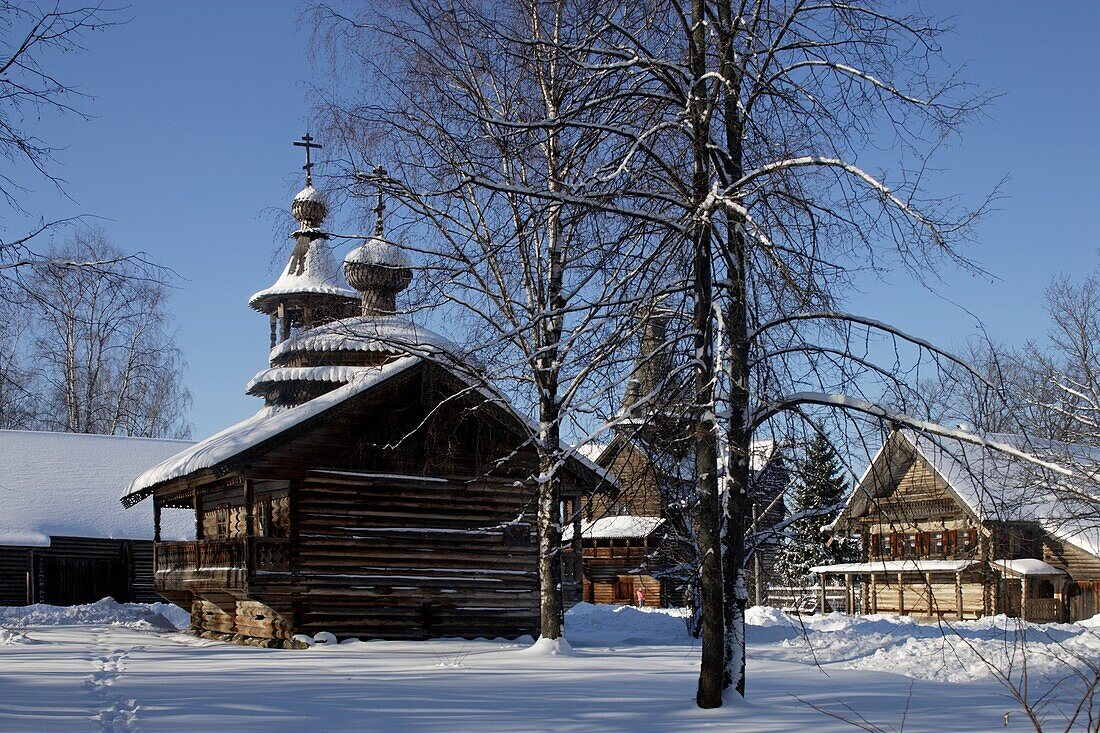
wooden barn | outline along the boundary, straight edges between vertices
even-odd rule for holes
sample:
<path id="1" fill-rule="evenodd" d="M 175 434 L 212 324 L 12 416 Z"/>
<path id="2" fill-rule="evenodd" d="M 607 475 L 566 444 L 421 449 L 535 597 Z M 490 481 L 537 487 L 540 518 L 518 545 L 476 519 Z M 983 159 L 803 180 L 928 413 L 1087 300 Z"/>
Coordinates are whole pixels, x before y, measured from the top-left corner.
<path id="1" fill-rule="evenodd" d="M 1002 613 L 1036 622 L 1071 621 L 1090 617 L 1100 611 L 1100 524 L 1096 520 L 1096 500 L 1085 501 L 1087 488 L 1065 491 L 1061 476 L 971 443 L 899 430 L 891 434 L 866 471 L 834 525 L 833 533 L 861 538 L 863 562 L 812 568 L 824 584 L 843 579 L 847 610 L 852 612 L 908 614 L 928 618 L 967 619 Z M 1060 465 L 1096 465 L 1093 451 L 1083 447 L 1029 442 L 1018 436 L 995 435 L 989 438 Z"/>
<path id="2" fill-rule="evenodd" d="M 346 257 L 343 271 L 358 294 L 339 284 L 320 226 L 325 214 L 324 201 L 310 185 L 293 201 L 301 244 L 275 286 L 254 296 L 251 305 L 272 317 L 271 365 L 248 383 L 248 392 L 266 400 L 263 410 L 149 470 L 132 483 L 122 501 L 130 507 L 150 497 L 156 532 L 155 586 L 160 594 L 192 611 L 193 628 L 204 635 L 272 646 L 290 646 L 293 634 L 329 631 L 340 637 L 418 639 L 440 636 L 493 637 L 537 634 L 539 612 L 533 428 L 484 383 L 456 345 L 396 313 L 396 297 L 413 276 L 404 252 L 378 235 Z M 565 500 L 568 511 L 601 480 L 600 468 L 577 458 L 565 466 Z M 162 535 L 164 517 L 182 513 L 194 524 L 195 541 L 169 543 Z M 355 295 L 361 314 L 346 316 L 347 293 Z M 567 584 L 574 560 L 566 552 L 567 592 L 579 593 Z"/>
<path id="3" fill-rule="evenodd" d="M 191 442 L 83 434 L 0 430 L 0 606 L 42 603 L 65 605 L 94 602 L 110 595 L 120 602 L 149 602 L 160 600 L 153 588 L 153 536 L 151 510 L 123 515 L 117 504 L 118 487 L 126 484 L 151 464 L 190 446 Z M 193 525 L 183 520 L 164 524 L 164 536 L 182 540 L 192 536 Z"/>

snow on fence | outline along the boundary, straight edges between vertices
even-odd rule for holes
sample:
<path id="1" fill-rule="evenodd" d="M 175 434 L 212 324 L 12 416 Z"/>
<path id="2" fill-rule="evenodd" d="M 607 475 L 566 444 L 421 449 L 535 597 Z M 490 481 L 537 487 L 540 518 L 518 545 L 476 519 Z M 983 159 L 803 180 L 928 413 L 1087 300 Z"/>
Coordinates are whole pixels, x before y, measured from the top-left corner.
<path id="1" fill-rule="evenodd" d="M 810 613 L 821 612 L 821 587 L 816 585 L 806 586 L 768 586 L 766 593 L 766 601 L 767 605 L 792 613 Z M 840 611 L 846 610 L 845 590 L 844 586 L 825 586 L 825 612 Z M 858 586 L 852 590 L 854 608 L 860 608 L 860 592 Z"/>

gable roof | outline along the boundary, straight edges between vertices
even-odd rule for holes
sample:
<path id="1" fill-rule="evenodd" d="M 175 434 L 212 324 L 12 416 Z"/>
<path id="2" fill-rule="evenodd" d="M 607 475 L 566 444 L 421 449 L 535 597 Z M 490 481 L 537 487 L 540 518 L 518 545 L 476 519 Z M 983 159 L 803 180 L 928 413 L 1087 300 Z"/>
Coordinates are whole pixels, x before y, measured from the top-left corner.
<path id="1" fill-rule="evenodd" d="M 265 407 L 252 416 L 176 454 L 147 470 L 131 482 L 120 499 L 126 507 L 142 501 L 158 485 L 212 468 L 262 444 L 311 419 L 317 417 L 356 396 L 365 393 L 420 363 L 435 363 L 417 356 L 404 356 L 379 366 L 355 368 L 346 372 L 348 383 L 302 404 L 291 407 Z M 474 389 L 489 402 L 503 409 L 533 436 L 537 429 L 531 421 L 521 414 L 502 396 L 483 385 L 475 385 L 460 371 L 447 370 L 454 376 Z M 581 456 L 570 456 L 567 460 L 572 470 L 589 473 L 595 481 L 606 480 L 606 471 Z"/>
<path id="2" fill-rule="evenodd" d="M 265 407 L 252 416 L 174 455 L 143 472 L 129 484 L 121 498 L 124 505 L 131 506 L 148 496 L 157 485 L 211 468 L 265 442 L 302 423 L 378 385 L 420 363 L 420 358 L 410 356 L 400 358 L 378 367 L 367 367 L 351 375 L 347 384 L 293 408 Z"/>
<path id="3" fill-rule="evenodd" d="M 0 430 L 0 545 L 49 546 L 51 536 L 128 539 L 153 539 L 152 508 L 144 512 L 125 512 L 117 504 L 117 493 L 147 467 L 191 445 L 191 441 L 169 440 L 100 435 L 10 430 Z M 165 512 L 162 518 L 162 538 L 167 539 L 187 539 L 193 536 L 194 517 L 178 512 Z"/>
<path id="4" fill-rule="evenodd" d="M 1014 435 L 974 436 L 989 445 L 981 445 L 960 439 L 901 429 L 893 432 L 871 462 L 853 491 L 838 519 L 860 516 L 876 498 L 884 498 L 893 487 L 892 465 L 901 450 L 909 450 L 928 464 L 963 508 L 980 521 L 1034 521 L 1055 536 L 1100 558 L 1100 498 L 1091 479 L 1100 469 L 1100 450 L 1083 445 L 1065 444 Z M 1032 457 L 1031 461 L 993 449 L 990 445 L 1000 445 Z M 1062 467 L 1077 477 L 1053 470 L 1052 466 Z"/>

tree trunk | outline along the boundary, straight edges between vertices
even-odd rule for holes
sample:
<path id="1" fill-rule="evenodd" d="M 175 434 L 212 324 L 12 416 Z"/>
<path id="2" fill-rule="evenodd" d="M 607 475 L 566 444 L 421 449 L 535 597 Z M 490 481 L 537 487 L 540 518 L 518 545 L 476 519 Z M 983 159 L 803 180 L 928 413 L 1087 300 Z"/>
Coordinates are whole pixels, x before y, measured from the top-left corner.
<path id="1" fill-rule="evenodd" d="M 692 0 L 692 25 L 689 49 L 693 83 L 691 118 L 693 143 L 692 222 L 691 234 L 693 253 L 693 309 L 695 398 L 694 438 L 699 505 L 696 531 L 700 553 L 700 594 L 702 609 L 702 645 L 697 700 L 699 708 L 721 707 L 724 664 L 724 612 L 721 558 L 722 514 L 718 491 L 714 398 L 714 354 L 711 213 L 701 210 L 710 191 L 712 166 L 709 142 L 708 101 L 705 92 L 706 62 L 706 42 L 705 9 L 703 0 Z"/>
<path id="2" fill-rule="evenodd" d="M 750 470 L 751 432 L 749 390 L 748 293 L 746 241 L 741 217 L 727 208 L 724 213 L 726 228 L 727 309 L 725 315 L 727 362 L 729 384 L 728 463 L 726 477 L 725 529 L 722 563 L 725 597 L 725 628 L 723 688 L 735 690 L 742 698 L 745 693 L 745 613 L 748 597 L 744 581 L 746 559 L 746 531 L 751 524 Z M 736 51 L 736 36 L 740 23 L 734 17 L 731 0 L 717 0 L 718 52 L 721 71 L 729 86 L 723 90 L 723 116 L 726 156 L 717 160 L 723 182 L 729 185 L 743 176 L 743 127 L 739 105 L 739 95 L 743 73 Z"/>

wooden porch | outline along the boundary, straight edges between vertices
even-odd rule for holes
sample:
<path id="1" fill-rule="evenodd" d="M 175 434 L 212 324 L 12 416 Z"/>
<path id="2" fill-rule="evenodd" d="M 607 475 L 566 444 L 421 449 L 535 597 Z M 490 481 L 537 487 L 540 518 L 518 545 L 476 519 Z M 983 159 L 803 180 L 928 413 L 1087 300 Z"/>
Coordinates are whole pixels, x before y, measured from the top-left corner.
<path id="1" fill-rule="evenodd" d="M 253 537 L 238 537 L 176 542 L 159 542 L 154 545 L 154 579 L 158 591 L 214 589 L 243 590 L 256 575 L 267 573 L 286 573 L 290 571 L 290 540 L 283 538 Z"/>

